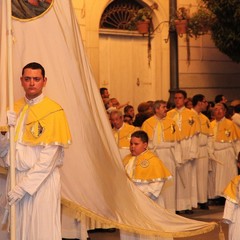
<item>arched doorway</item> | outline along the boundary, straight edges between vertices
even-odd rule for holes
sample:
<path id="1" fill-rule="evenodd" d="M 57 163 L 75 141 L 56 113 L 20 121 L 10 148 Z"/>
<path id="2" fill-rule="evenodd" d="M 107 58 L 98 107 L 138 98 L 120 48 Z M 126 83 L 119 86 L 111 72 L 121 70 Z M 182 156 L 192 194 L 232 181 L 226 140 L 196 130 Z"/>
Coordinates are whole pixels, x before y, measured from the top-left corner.
<path id="1" fill-rule="evenodd" d="M 151 61 L 149 65 L 149 58 L 148 51 L 149 47 L 148 36 L 139 34 L 137 31 L 129 31 L 126 25 L 129 20 L 129 12 L 147 6 L 142 2 L 138 1 L 116 0 L 107 6 L 101 17 L 100 26 L 99 53 L 100 58 L 99 65 L 100 86 L 108 88 L 112 97 L 116 97 L 121 103 L 128 101 L 136 108 L 140 102 L 156 99 L 155 89 L 156 73 L 155 39 L 152 36 L 151 43 Z"/>

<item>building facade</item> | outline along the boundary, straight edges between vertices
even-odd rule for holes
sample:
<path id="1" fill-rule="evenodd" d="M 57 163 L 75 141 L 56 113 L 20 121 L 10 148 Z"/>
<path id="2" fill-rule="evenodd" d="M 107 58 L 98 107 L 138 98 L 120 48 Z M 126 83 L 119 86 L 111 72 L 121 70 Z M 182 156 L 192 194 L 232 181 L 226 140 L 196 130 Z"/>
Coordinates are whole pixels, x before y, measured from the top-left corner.
<path id="1" fill-rule="evenodd" d="M 118 0 L 72 0 L 86 50 L 92 70 L 98 86 L 108 88 L 112 97 L 116 97 L 121 102 L 128 101 L 136 108 L 139 103 L 144 101 L 160 99 L 168 100 L 169 96 L 170 81 L 169 32 L 169 1 L 151 0 L 134 0 L 130 1 Z M 209 33 L 197 39 L 190 37 L 190 53 L 187 49 L 186 36 L 178 37 L 179 88 L 185 89 L 190 97 L 198 93 L 204 94 L 208 100 L 214 100 L 215 95 L 219 94 L 223 94 L 230 100 L 239 99 L 240 81 L 240 65 L 233 62 L 216 48 Z M 118 27 L 128 18 L 121 15 L 125 8 L 130 8 L 138 4 L 145 6 L 151 6 L 156 2 L 159 8 L 153 11 L 153 31 L 150 37 L 150 42 L 147 34 L 143 35 L 135 31 L 131 31 Z M 189 7 L 191 12 L 197 7 L 197 0 L 177 0 L 177 7 Z M 104 25 L 109 19 L 116 22 L 116 25 Z"/>

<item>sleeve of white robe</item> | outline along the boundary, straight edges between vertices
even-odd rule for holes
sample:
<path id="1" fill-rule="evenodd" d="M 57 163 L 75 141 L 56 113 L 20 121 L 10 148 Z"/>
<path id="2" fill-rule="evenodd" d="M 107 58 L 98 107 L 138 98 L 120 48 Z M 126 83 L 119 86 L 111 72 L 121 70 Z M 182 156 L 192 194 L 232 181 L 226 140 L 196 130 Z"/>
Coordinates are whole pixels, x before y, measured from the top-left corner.
<path id="1" fill-rule="evenodd" d="M 195 135 L 191 137 L 190 142 L 191 140 L 191 145 L 189 155 L 189 159 L 187 160 L 192 160 L 197 158 L 198 156 L 198 134 L 195 134 Z"/>
<path id="2" fill-rule="evenodd" d="M 182 150 L 181 145 L 179 141 L 175 141 L 174 145 L 174 149 L 171 148 L 171 150 L 173 154 L 175 161 L 176 166 L 181 166 L 179 165 L 183 163 L 182 156 Z"/>
<path id="3" fill-rule="evenodd" d="M 238 155 L 240 151 L 240 139 L 238 139 L 238 140 L 234 142 L 234 147 L 236 155 L 236 160 L 238 157 Z"/>
<path id="4" fill-rule="evenodd" d="M 214 160 L 215 159 L 214 152 L 214 140 L 213 136 L 209 136 L 208 138 L 207 147 L 209 159 L 213 159 Z"/>
<path id="5" fill-rule="evenodd" d="M 62 158 L 63 154 L 63 149 L 61 146 L 55 145 L 51 145 L 43 148 L 41 151 L 39 159 L 23 178 L 18 184 L 19 188 L 20 187 L 31 195 L 32 195 L 37 191 L 40 186 L 50 174 L 51 174 L 58 164 L 59 158 Z"/>
<path id="6" fill-rule="evenodd" d="M 150 183 L 135 183 L 140 190 L 146 195 L 153 200 L 156 200 L 159 196 L 163 186 L 164 182 L 152 182 Z"/>
<path id="7" fill-rule="evenodd" d="M 238 207 L 237 204 L 234 203 L 226 199 L 224 210 L 223 217 L 223 221 L 228 224 L 234 223 L 235 219 L 236 209 Z"/>

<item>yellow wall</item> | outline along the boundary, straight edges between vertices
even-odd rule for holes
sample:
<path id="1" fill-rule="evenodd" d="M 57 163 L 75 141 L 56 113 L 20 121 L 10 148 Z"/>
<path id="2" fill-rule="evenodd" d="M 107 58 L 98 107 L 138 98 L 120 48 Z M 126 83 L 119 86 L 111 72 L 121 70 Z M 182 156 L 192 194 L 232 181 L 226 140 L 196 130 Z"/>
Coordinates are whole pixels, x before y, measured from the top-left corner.
<path id="1" fill-rule="evenodd" d="M 220 52 L 215 46 L 213 42 L 210 33 L 197 39 L 190 38 L 190 64 L 188 64 L 187 60 L 186 37 L 178 38 L 179 42 L 179 79 L 180 87 L 186 89 L 188 92 L 189 96 L 193 96 L 194 94 L 203 93 L 210 100 L 214 100 L 214 97 L 219 94 L 225 94 L 229 100 L 240 99 L 240 93 L 239 95 L 240 85 L 240 65 L 232 62 L 228 57 Z M 181 7 L 181 6 L 190 7 L 190 13 L 195 11 L 197 5 L 195 0 L 178 0 L 178 6 Z"/>
<path id="2" fill-rule="evenodd" d="M 227 57 L 221 53 L 215 47 L 211 39 L 211 35 L 209 34 L 198 39 L 190 38 L 190 50 L 191 58 L 190 65 L 187 60 L 186 37 L 178 38 L 179 50 L 179 84 L 180 88 L 186 89 L 189 96 L 199 93 L 205 94 L 208 99 L 213 100 L 216 94 L 224 94 L 231 100 L 239 98 L 240 82 L 240 65 L 234 63 Z M 99 84 L 99 22 L 101 15 L 105 8 L 111 1 L 109 0 L 72 0 L 80 28 L 87 54 L 97 83 Z M 161 92 L 160 97 L 166 99 L 168 98 L 169 83 L 169 44 L 164 42 L 164 38 L 167 38 L 168 32 L 166 25 L 162 28 L 161 37 L 157 36 L 158 42 L 156 47 L 156 51 L 161 53 L 160 58 L 164 61 L 161 61 L 160 68 L 156 69 L 157 78 L 161 79 L 161 82 L 156 84 L 156 90 Z M 163 1 L 157 0 L 157 2 L 160 7 L 156 14 L 156 21 L 160 22 L 164 20 L 168 20 L 169 4 L 167 0 Z M 196 7 L 196 0 L 178 0 L 178 7 L 183 6 L 190 7 L 192 12 Z M 146 0 L 145 3 L 151 5 L 153 1 Z M 155 61 L 158 61 L 156 57 Z"/>

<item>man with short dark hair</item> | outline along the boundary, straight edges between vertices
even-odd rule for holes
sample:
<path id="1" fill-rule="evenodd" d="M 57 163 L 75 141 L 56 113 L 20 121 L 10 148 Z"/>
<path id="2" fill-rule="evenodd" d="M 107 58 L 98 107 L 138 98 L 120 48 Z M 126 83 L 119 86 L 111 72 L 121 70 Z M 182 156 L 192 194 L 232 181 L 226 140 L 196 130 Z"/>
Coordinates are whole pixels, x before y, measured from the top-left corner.
<path id="1" fill-rule="evenodd" d="M 127 115 L 131 116 L 132 117 L 132 121 L 133 120 L 135 116 L 134 107 L 132 105 L 128 105 L 124 107 L 124 114 Z"/>
<path id="2" fill-rule="evenodd" d="M 213 152 L 212 144 L 213 138 L 213 133 L 210 127 L 210 121 L 202 112 L 207 110 L 208 103 L 204 95 L 198 94 L 193 96 L 192 100 L 193 106 L 192 111 L 195 113 L 197 121 L 199 122 L 200 130 L 198 137 L 198 157 L 195 162 L 196 166 L 197 176 L 197 185 L 198 199 L 198 203 L 201 209 L 208 209 L 208 203 L 207 205 L 208 197 L 208 184 L 213 184 L 208 181 L 209 162 L 209 158 L 214 159 Z"/>
<path id="3" fill-rule="evenodd" d="M 174 97 L 175 109 L 170 110 L 167 115 L 167 116 L 175 121 L 180 131 L 181 141 L 180 140 L 182 151 L 182 166 L 178 169 L 177 180 L 177 193 L 176 191 L 177 200 L 176 211 L 185 211 L 185 213 L 189 214 L 193 213 L 192 208 L 197 208 L 197 192 L 196 173 L 195 160 L 198 156 L 198 143 L 199 123 L 197 122 L 195 114 L 191 110 L 186 108 L 185 105 L 187 95 L 186 91 L 182 90 L 175 91 Z"/>
<path id="4" fill-rule="evenodd" d="M 100 94 L 103 100 L 105 99 L 109 99 L 110 94 L 109 93 L 107 88 L 103 87 L 104 88 L 100 88 Z"/>
<path id="5" fill-rule="evenodd" d="M 71 142 L 70 132 L 64 111 L 61 106 L 44 95 L 42 91 L 47 82 L 44 69 L 39 63 L 33 62 L 28 64 L 23 68 L 20 80 L 25 93 L 25 97 L 15 103 L 14 112 L 8 110 L 8 124 L 15 127 L 16 157 L 15 156 L 16 172 L 16 185 L 8 192 L 8 199 L 9 205 L 16 204 L 16 235 L 18 240 L 29 239 L 42 239 L 61 240 L 60 207 L 61 196 L 60 195 L 60 177 L 59 168 L 63 165 L 64 150 Z M 7 158 L 6 162 L 9 167 L 10 163 Z"/>
<path id="6" fill-rule="evenodd" d="M 220 94 L 216 96 L 215 99 L 215 103 L 225 103 L 226 104 L 228 100 L 227 99 L 223 94 Z"/>

